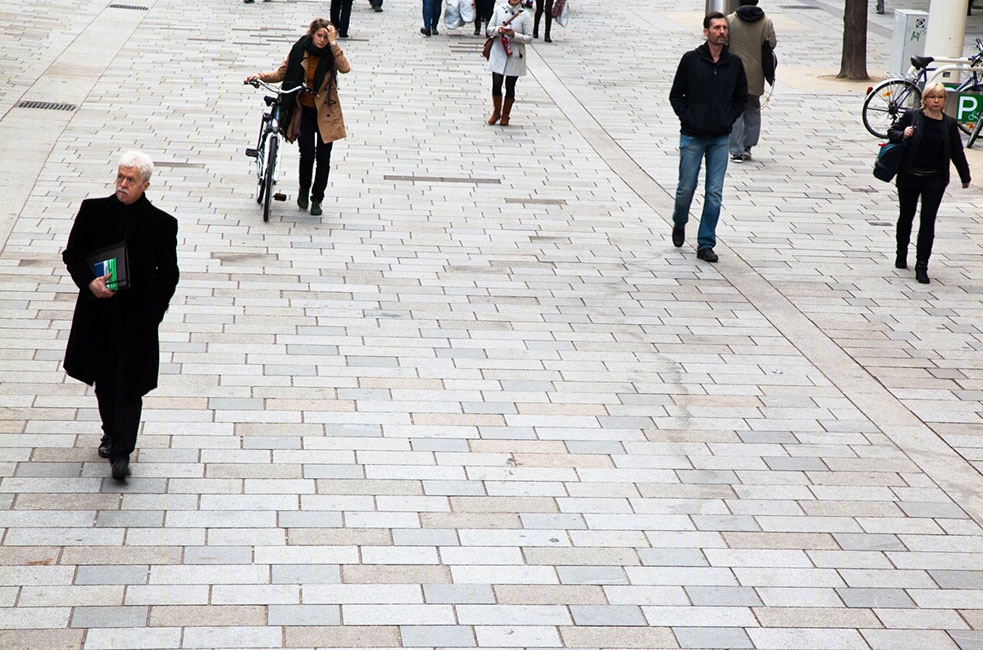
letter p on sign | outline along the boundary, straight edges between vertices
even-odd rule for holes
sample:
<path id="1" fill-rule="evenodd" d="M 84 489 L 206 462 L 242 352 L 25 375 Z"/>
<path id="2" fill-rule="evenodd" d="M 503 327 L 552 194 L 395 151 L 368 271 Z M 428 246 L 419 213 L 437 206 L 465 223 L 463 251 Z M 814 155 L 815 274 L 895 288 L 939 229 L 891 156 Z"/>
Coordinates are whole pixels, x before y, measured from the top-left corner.
<path id="1" fill-rule="evenodd" d="M 979 97 L 970 95 L 961 95 L 958 100 L 957 115 L 956 117 L 957 121 L 962 122 L 969 121 L 969 119 L 977 110 L 979 106 Z"/>

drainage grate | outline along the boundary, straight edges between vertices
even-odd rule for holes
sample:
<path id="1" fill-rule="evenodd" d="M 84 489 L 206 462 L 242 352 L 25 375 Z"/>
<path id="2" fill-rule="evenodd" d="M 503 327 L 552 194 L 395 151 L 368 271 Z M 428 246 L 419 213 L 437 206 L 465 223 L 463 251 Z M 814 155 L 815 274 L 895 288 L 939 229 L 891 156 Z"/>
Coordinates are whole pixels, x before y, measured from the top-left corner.
<path id="1" fill-rule="evenodd" d="M 556 205 L 561 206 L 566 204 L 565 200 L 561 199 L 533 198 L 523 198 L 505 197 L 505 203 L 510 204 L 527 204 L 550 205 Z"/>
<path id="2" fill-rule="evenodd" d="M 813 10 L 821 9 L 819 6 L 809 5 L 783 5 L 782 8 L 785 9 Z"/>
<path id="3" fill-rule="evenodd" d="M 59 103 L 28 100 L 23 100 L 18 103 L 16 107 L 21 108 L 69 111 L 75 111 L 77 107 L 73 104 Z"/>
<path id="4" fill-rule="evenodd" d="M 497 178 L 452 177 L 439 176 L 395 175 L 384 175 L 384 180 L 419 182 L 435 182 L 458 183 L 493 184 L 500 184 L 501 180 Z"/>
<path id="5" fill-rule="evenodd" d="M 153 166 L 161 168 L 167 167 L 170 168 L 205 168 L 204 164 L 199 163 L 181 162 L 155 161 Z"/>
<path id="6" fill-rule="evenodd" d="M 134 5 L 114 4 L 110 4 L 109 8 L 121 9 L 136 10 L 140 10 L 147 11 L 149 7 Z"/>
<path id="7" fill-rule="evenodd" d="M 868 221 L 868 225 L 879 227 L 890 227 L 894 225 L 894 224 L 890 222 L 874 221 Z"/>

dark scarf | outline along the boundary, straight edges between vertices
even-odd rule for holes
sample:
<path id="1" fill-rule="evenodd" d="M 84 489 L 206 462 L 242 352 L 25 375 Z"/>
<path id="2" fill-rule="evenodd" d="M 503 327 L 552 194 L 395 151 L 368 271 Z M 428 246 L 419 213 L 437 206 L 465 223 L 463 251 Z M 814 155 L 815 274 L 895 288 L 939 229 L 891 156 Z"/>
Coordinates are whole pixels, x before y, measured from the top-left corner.
<path id="1" fill-rule="evenodd" d="M 330 71 L 332 79 L 334 78 L 334 56 L 329 44 L 322 48 L 315 47 L 311 36 L 305 35 L 294 44 L 288 57 L 288 64 L 284 82 L 284 89 L 288 90 L 306 81 L 301 63 L 305 52 L 318 58 L 318 64 L 315 70 L 313 92 L 317 93 L 320 89 L 326 76 Z M 289 81 L 290 87 L 286 87 Z"/>

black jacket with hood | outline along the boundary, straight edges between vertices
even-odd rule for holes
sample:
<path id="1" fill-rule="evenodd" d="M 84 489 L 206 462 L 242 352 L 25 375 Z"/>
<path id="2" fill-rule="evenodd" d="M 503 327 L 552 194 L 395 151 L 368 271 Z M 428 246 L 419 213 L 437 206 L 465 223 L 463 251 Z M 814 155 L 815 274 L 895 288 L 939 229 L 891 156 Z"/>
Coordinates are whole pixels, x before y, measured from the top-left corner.
<path id="1" fill-rule="evenodd" d="M 684 54 L 677 69 L 670 93 L 670 102 L 674 111 L 680 120 L 682 134 L 697 137 L 715 137 L 729 134 L 733 124 L 744 110 L 747 102 L 747 82 L 742 61 L 729 53 L 728 48 L 724 46 L 717 61 L 713 61 L 708 44 L 704 43 L 698 47 Z"/>

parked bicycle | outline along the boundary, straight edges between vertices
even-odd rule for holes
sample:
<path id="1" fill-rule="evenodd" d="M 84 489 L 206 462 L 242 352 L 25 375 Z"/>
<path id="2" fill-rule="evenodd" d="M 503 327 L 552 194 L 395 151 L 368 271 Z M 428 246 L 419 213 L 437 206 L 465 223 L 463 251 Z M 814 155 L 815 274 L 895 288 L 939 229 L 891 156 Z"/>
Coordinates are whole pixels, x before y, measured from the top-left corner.
<path id="1" fill-rule="evenodd" d="M 263 113 L 258 140 L 256 148 L 246 148 L 246 155 L 256 160 L 256 170 L 258 183 L 256 201 L 263 205 L 263 221 L 268 221 L 270 212 L 271 200 L 286 201 L 286 195 L 279 192 L 274 193 L 274 187 L 277 183 L 280 154 L 280 141 L 282 137 L 280 130 L 281 109 L 285 97 L 291 97 L 298 92 L 310 92 L 309 86 L 303 84 L 287 91 L 269 85 L 257 79 L 243 82 L 257 88 L 261 87 L 275 94 L 275 96 L 264 96 L 264 102 L 270 110 Z"/>
<path id="2" fill-rule="evenodd" d="M 941 64 L 946 67 L 971 73 L 969 77 L 953 89 L 953 93 L 972 93 L 983 94 L 983 40 L 976 38 L 978 53 L 969 59 L 942 58 L 915 56 L 911 57 L 912 67 L 907 77 L 899 79 L 890 79 L 883 82 L 868 92 L 863 105 L 862 118 L 865 127 L 870 133 L 879 138 L 887 138 L 888 129 L 908 110 L 921 108 L 921 90 L 929 78 L 929 72 L 939 71 L 940 67 L 929 67 L 932 63 Z M 956 122 L 964 133 L 972 134 L 977 121 Z"/>

